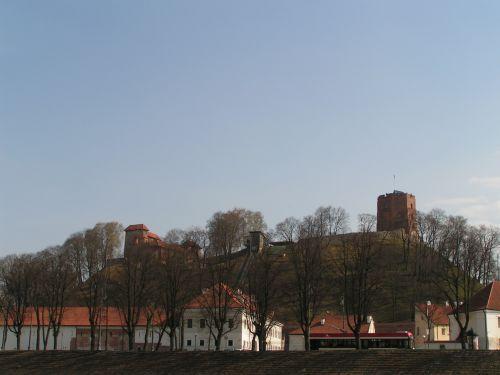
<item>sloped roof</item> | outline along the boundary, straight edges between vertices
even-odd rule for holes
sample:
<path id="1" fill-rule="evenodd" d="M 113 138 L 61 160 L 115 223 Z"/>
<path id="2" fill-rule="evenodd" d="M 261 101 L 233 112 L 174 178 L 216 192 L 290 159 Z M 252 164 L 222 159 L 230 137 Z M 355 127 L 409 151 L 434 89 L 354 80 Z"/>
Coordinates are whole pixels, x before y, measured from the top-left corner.
<path id="1" fill-rule="evenodd" d="M 161 241 L 161 239 L 156 233 L 150 232 L 147 235 L 147 237 L 156 239 L 160 241 Z"/>
<path id="2" fill-rule="evenodd" d="M 311 335 L 316 334 L 336 334 L 351 333 L 350 329 L 347 322 L 347 317 L 340 315 L 335 315 L 328 313 L 326 313 L 313 320 L 310 331 Z M 288 333 L 291 335 L 301 335 L 303 334 L 302 330 L 300 328 L 292 330 Z M 366 324 L 362 324 L 360 333 L 368 333 L 369 328 L 369 324 L 364 323 Z M 322 319 L 325 319 L 324 324 L 321 324 Z M 351 317 L 350 319 L 351 323 L 353 320 Z"/>
<path id="3" fill-rule="evenodd" d="M 204 289 L 201 294 L 196 297 L 186 305 L 186 309 L 198 309 L 207 307 L 211 307 L 218 304 L 222 306 L 225 302 L 227 297 L 227 306 L 230 308 L 248 308 L 249 297 L 240 291 L 235 291 L 223 283 L 220 283 L 209 288 Z"/>
<path id="4" fill-rule="evenodd" d="M 431 321 L 436 325 L 449 325 L 449 320 L 448 316 L 452 311 L 452 307 L 443 305 L 431 304 L 428 308 L 426 303 L 417 303 L 416 306 L 418 310 L 425 314 L 429 311 L 429 316 Z"/>
<path id="5" fill-rule="evenodd" d="M 133 224 L 135 225 L 130 225 L 123 231 L 135 231 L 140 230 L 145 231 L 149 231 L 149 229 L 146 225 L 142 224 Z"/>
<path id="6" fill-rule="evenodd" d="M 486 309 L 491 310 L 495 310 L 500 311 L 500 281 L 493 281 L 477 293 L 471 298 L 470 305 L 471 306 L 470 311 L 484 310 Z"/>
<path id="7" fill-rule="evenodd" d="M 63 318 L 61 322 L 61 326 L 75 326 L 90 327 L 88 309 L 87 307 L 65 307 L 64 309 Z M 119 310 L 113 307 L 109 307 L 106 315 L 106 309 L 103 309 L 101 317 L 98 324 L 112 326 L 121 326 L 125 325 Z M 36 325 L 36 316 L 34 308 L 27 308 L 24 320 L 24 326 Z M 43 325 L 48 325 L 48 308 L 39 308 L 40 316 L 43 316 Z M 145 316 L 142 312 L 137 325 L 142 326 L 146 326 L 146 320 Z M 3 324 L 2 318 L 0 320 Z"/>

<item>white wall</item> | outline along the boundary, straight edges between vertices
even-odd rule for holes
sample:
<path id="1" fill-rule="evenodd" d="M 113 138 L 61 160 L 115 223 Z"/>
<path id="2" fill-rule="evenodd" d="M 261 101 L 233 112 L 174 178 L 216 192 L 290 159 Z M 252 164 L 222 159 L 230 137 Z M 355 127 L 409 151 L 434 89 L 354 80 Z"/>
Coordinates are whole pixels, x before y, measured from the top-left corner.
<path id="1" fill-rule="evenodd" d="M 488 345 L 488 349 L 493 350 L 500 350 L 500 330 L 499 325 L 500 311 L 486 310 L 487 328 Z"/>
<path id="2" fill-rule="evenodd" d="M 289 350 L 292 351 L 304 351 L 305 349 L 305 343 L 304 336 L 302 335 L 289 335 Z"/>
<path id="3" fill-rule="evenodd" d="M 485 311 L 483 310 L 471 312 L 467 330 L 471 329 L 478 335 L 479 343 L 479 349 L 483 349 L 496 350 L 500 349 L 499 341 L 500 339 L 500 328 L 498 328 L 498 317 L 500 317 L 500 311 L 486 310 L 486 321 L 485 318 Z M 457 340 L 460 331 L 458 324 L 453 316 L 450 314 L 450 340 Z M 464 314 L 461 314 L 461 321 L 464 322 L 465 320 Z"/>
<path id="4" fill-rule="evenodd" d="M 36 333 L 37 329 L 36 326 L 26 326 L 22 328 L 21 341 L 21 350 L 36 350 Z M 61 326 L 58 337 L 57 350 L 70 350 L 71 339 L 76 337 L 76 327 L 71 327 Z M 5 349 L 8 350 L 16 350 L 17 346 L 16 335 L 8 329 L 7 337 Z M 53 336 L 51 331 L 48 338 L 47 350 L 53 350 Z M 43 349 L 43 345 L 42 330 L 40 330 L 40 349 Z M 0 341 L 3 336 L 3 327 L 0 327 Z"/>
<path id="5" fill-rule="evenodd" d="M 189 350 L 215 350 L 215 344 L 213 336 L 211 336 L 209 327 L 205 324 L 205 328 L 200 328 L 200 320 L 205 318 L 203 309 L 186 309 L 184 316 L 184 349 Z M 253 329 L 250 322 L 250 328 L 248 325 L 248 320 L 244 313 L 236 310 L 230 310 L 228 313 L 228 319 L 233 318 L 234 328 L 222 336 L 221 350 L 251 350 L 253 335 L 252 333 Z M 282 329 L 282 325 L 278 324 L 273 327 L 271 334 L 268 336 L 267 345 L 267 350 L 283 350 Z M 193 328 L 188 328 L 187 319 L 192 319 Z M 225 331 L 230 330 L 226 323 Z M 187 346 L 188 340 L 191 340 L 191 345 Z M 258 340 L 255 345 L 258 351 Z M 201 340 L 203 340 L 204 345 L 201 345 Z M 232 341 L 232 345 L 228 344 Z"/>

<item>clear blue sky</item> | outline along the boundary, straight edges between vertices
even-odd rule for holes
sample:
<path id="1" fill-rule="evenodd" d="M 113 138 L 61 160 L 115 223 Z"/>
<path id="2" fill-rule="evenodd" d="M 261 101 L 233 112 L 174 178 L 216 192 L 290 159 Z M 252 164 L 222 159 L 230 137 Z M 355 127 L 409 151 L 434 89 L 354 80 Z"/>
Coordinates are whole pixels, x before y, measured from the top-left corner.
<path id="1" fill-rule="evenodd" d="M 397 188 L 416 194 L 418 209 L 427 210 L 435 206 L 469 217 L 472 222 L 500 223 L 500 3 L 492 1 L 254 1 L 5 1 L 0 3 L 0 254 L 36 250 L 62 242 L 68 235 L 101 221 L 116 220 L 125 224 L 144 223 L 162 236 L 169 228 L 204 224 L 213 212 L 237 206 L 262 211 L 270 227 L 287 216 L 304 216 L 320 205 L 343 205 L 354 218 L 359 212 L 376 212 L 376 195 L 393 190 L 392 174 L 397 174 Z"/>

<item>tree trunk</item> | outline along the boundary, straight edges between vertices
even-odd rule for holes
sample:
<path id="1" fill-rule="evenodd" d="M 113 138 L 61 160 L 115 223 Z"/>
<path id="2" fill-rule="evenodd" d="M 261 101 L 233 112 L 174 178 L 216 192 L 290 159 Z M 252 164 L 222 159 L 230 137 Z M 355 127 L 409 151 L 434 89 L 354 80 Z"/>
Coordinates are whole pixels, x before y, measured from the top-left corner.
<path id="1" fill-rule="evenodd" d="M 8 330 L 7 319 L 4 318 L 3 330 L 2 339 L 2 344 L 1 349 L 4 350 L 5 350 L 5 347 L 7 338 Z"/>
<path id="2" fill-rule="evenodd" d="M 175 335 L 173 331 L 170 331 L 169 334 L 170 351 L 174 351 L 175 349 Z"/>
<path id="3" fill-rule="evenodd" d="M 180 350 L 183 350 L 184 348 L 184 330 L 185 326 L 184 323 L 184 319 L 182 319 L 181 327 L 180 338 Z M 175 335 L 175 331 L 174 329 L 174 333 Z"/>
<path id="4" fill-rule="evenodd" d="M 42 332 L 43 334 L 43 350 L 46 351 L 48 346 L 48 340 L 50 332 L 50 326 L 47 326 L 47 330 L 46 332 Z"/>
<path id="5" fill-rule="evenodd" d="M 308 324 L 305 328 L 304 333 L 304 341 L 305 351 L 310 351 L 310 327 Z"/>
<path id="6" fill-rule="evenodd" d="M 148 342 L 149 328 L 149 321 L 148 319 L 146 326 L 145 334 L 144 339 L 143 351 L 146 351 Z"/>
<path id="7" fill-rule="evenodd" d="M 265 352 L 267 348 L 266 336 L 264 332 L 261 332 L 258 337 L 259 343 L 259 351 L 261 352 Z"/>
<path id="8" fill-rule="evenodd" d="M 468 347 L 466 347 L 467 338 L 466 334 L 465 329 L 461 329 L 460 334 L 461 349 L 464 350 Z"/>
<path id="9" fill-rule="evenodd" d="M 90 351 L 95 351 L 95 326 L 92 322 L 90 325 Z"/>
<path id="10" fill-rule="evenodd" d="M 21 330 L 20 330 L 16 332 L 16 347 L 19 352 L 21 345 Z"/>
<path id="11" fill-rule="evenodd" d="M 133 351 L 134 350 L 135 334 L 135 329 L 133 329 L 128 331 L 128 349 L 129 351 Z"/>
<path id="12" fill-rule="evenodd" d="M 222 334 L 221 332 L 218 332 L 216 337 L 215 340 L 215 349 L 216 351 L 220 351 L 221 348 Z"/>
<path id="13" fill-rule="evenodd" d="M 36 339 L 36 351 L 39 351 L 40 349 L 40 328 L 41 328 L 39 323 L 37 324 Z"/>
<path id="14" fill-rule="evenodd" d="M 359 331 L 356 330 L 354 333 L 356 345 L 356 349 L 358 350 L 362 349 L 361 340 L 360 334 Z"/>
<path id="15" fill-rule="evenodd" d="M 53 350 L 57 350 L 58 336 L 59 330 L 53 329 Z"/>
<path id="16" fill-rule="evenodd" d="M 165 332 L 165 328 L 162 328 L 158 336 L 158 341 L 155 348 L 155 351 L 158 351 L 161 346 L 161 342 L 164 334 Z"/>

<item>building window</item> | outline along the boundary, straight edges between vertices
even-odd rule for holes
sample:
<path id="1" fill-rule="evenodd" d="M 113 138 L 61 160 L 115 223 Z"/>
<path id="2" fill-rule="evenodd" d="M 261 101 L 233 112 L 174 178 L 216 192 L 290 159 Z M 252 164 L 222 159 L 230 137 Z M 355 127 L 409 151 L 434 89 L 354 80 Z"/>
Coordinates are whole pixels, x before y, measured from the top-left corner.
<path id="1" fill-rule="evenodd" d="M 205 328 L 205 319 L 200 319 L 200 328 Z"/>
<path id="2" fill-rule="evenodd" d="M 199 344 L 200 346 L 204 346 L 204 339 L 200 339 Z"/>
<path id="3" fill-rule="evenodd" d="M 233 346 L 233 340 L 228 340 L 228 346 L 231 347 Z"/>
<path id="4" fill-rule="evenodd" d="M 442 328 L 441 333 L 442 331 L 442 335 L 446 335 L 446 329 L 444 328 Z"/>
<path id="5" fill-rule="evenodd" d="M 191 341 L 189 338 L 187 341 L 187 346 L 190 347 L 191 345 Z"/>
<path id="6" fill-rule="evenodd" d="M 193 324 L 192 319 L 188 319 L 187 322 L 187 326 L 188 328 L 192 328 L 193 326 Z"/>

